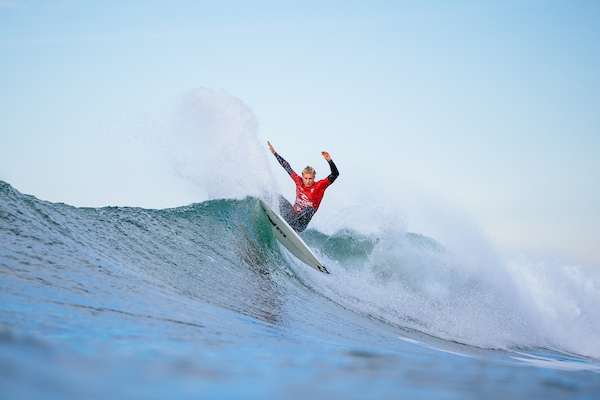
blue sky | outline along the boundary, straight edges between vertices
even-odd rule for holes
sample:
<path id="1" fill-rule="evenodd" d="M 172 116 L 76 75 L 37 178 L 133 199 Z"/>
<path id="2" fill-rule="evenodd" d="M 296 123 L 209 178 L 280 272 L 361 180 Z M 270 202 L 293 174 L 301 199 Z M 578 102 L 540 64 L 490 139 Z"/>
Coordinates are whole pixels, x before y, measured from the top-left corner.
<path id="1" fill-rule="evenodd" d="M 428 235 L 427 224 L 417 222 L 424 207 L 449 208 L 470 217 L 498 247 L 569 255 L 590 266 L 600 267 L 600 164 L 600 3 L 593 1 L 303 1 L 33 1 L 0 1 L 0 178 L 21 191 L 46 200 L 81 206 L 128 205 L 157 208 L 176 206 L 202 200 L 202 194 L 174 174 L 162 151 L 184 97 L 196 88 L 206 88 L 235 97 L 251 109 L 258 123 L 258 141 L 269 141 L 298 169 L 310 162 L 319 170 L 321 149 L 330 151 L 343 176 L 328 195 L 334 202 L 378 190 L 403 209 L 411 229 Z M 283 188 L 287 183 L 274 164 L 275 177 Z"/>

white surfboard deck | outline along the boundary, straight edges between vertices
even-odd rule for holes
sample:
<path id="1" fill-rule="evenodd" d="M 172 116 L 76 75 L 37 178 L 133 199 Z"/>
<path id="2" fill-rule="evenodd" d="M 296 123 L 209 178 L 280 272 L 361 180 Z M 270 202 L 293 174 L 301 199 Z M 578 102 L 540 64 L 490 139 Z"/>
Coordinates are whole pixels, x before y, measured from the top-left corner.
<path id="1" fill-rule="evenodd" d="M 276 213 L 261 199 L 260 201 L 260 205 L 268 219 L 274 236 L 279 242 L 295 256 L 306 264 L 324 273 L 329 274 L 329 272 L 300 237 L 286 221 Z"/>

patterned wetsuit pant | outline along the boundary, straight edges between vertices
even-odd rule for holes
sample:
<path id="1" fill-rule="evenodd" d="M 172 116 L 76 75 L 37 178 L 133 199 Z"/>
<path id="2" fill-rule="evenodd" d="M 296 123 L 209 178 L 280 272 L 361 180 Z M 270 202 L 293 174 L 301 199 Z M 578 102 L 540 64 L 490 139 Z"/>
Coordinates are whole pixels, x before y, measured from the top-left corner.
<path id="1" fill-rule="evenodd" d="M 284 196 L 279 195 L 279 200 L 280 212 L 282 216 L 295 231 L 299 233 L 305 230 L 308 224 L 313 216 L 315 211 L 312 207 L 308 207 L 297 214 L 289 201 L 283 197 Z"/>

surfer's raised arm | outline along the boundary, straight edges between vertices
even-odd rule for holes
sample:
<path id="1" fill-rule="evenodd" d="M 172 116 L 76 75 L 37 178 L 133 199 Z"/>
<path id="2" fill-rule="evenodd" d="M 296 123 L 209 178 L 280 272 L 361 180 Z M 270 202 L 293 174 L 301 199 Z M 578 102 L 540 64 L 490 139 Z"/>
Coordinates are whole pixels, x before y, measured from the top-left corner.
<path id="1" fill-rule="evenodd" d="M 329 182 L 332 183 L 336 180 L 339 175 L 339 172 L 336 166 L 332 160 L 330 154 L 327 152 L 323 151 L 321 154 L 324 156 L 325 160 L 329 163 L 331 171 L 331 173 L 328 177 Z"/>
<path id="2" fill-rule="evenodd" d="M 275 156 L 280 164 L 286 171 L 291 176 L 294 172 L 289 163 L 280 156 L 274 149 L 270 142 L 267 142 L 270 150 Z"/>

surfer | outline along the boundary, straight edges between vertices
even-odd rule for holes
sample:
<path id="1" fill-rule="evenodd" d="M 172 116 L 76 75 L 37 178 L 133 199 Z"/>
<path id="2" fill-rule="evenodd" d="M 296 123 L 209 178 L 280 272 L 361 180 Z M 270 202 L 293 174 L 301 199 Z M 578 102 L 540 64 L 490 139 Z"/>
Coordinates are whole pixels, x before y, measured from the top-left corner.
<path id="1" fill-rule="evenodd" d="M 296 185 L 296 197 L 294 206 L 286 199 L 279 194 L 280 212 L 284 218 L 296 232 L 301 232 L 305 230 L 312 217 L 316 212 L 322 200 L 325 190 L 336 180 L 339 175 L 338 171 L 328 152 L 321 152 L 325 159 L 329 164 L 332 173 L 326 178 L 315 182 L 316 171 L 312 167 L 308 166 L 302 171 L 302 178 L 293 170 L 289 163 L 280 156 L 274 149 L 270 142 L 267 142 L 270 150 L 273 153 L 280 164 L 292 178 Z"/>

